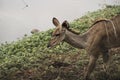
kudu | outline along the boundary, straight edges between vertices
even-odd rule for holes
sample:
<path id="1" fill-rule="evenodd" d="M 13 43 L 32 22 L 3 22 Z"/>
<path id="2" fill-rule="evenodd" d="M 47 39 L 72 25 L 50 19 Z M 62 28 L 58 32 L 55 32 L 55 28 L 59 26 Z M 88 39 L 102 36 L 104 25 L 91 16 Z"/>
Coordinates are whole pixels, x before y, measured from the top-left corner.
<path id="1" fill-rule="evenodd" d="M 119 15 L 109 20 L 101 20 L 97 21 L 92 25 L 88 31 L 82 34 L 78 34 L 74 32 L 74 31 L 69 28 L 70 26 L 68 22 L 66 21 L 65 20 L 62 24 L 62 26 L 56 18 L 53 18 L 53 23 L 56 27 L 57 28 L 53 31 L 51 40 L 50 41 L 48 45 L 48 47 L 52 47 L 58 44 L 62 41 L 64 41 L 73 46 L 80 49 L 85 49 L 87 53 L 88 53 L 90 58 L 88 66 L 86 67 L 84 75 L 84 79 L 87 80 L 89 79 L 91 73 L 95 67 L 96 61 L 98 59 L 99 55 L 102 55 L 103 59 L 103 61 L 105 64 L 108 63 L 109 57 L 108 50 L 112 48 L 119 47 L 120 47 L 120 15 Z"/>

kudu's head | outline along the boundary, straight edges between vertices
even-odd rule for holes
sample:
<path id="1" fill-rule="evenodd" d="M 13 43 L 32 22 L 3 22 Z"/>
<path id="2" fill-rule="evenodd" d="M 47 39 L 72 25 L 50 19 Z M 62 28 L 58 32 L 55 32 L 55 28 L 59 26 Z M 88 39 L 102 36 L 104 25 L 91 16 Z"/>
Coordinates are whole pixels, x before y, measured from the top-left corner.
<path id="1" fill-rule="evenodd" d="M 52 47 L 58 44 L 65 39 L 66 28 L 69 28 L 69 25 L 67 21 L 64 21 L 61 26 L 60 22 L 55 18 L 52 19 L 54 20 L 52 20 L 54 25 L 56 26 L 55 30 L 53 31 L 51 40 L 49 42 L 47 47 Z"/>

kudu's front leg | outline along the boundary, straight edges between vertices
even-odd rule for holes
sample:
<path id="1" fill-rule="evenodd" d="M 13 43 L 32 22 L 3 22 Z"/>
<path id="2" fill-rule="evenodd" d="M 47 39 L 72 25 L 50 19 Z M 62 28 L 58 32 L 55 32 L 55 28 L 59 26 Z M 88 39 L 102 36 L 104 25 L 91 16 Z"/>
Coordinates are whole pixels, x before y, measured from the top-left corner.
<path id="1" fill-rule="evenodd" d="M 89 63 L 86 69 L 85 70 L 84 76 L 84 80 L 89 80 L 90 75 L 93 70 L 95 67 L 96 62 L 98 58 L 98 54 L 97 56 L 91 55 L 90 54 L 90 58 Z"/>
<path id="2" fill-rule="evenodd" d="M 96 62 L 100 54 L 100 46 L 99 45 L 102 38 L 102 36 L 101 32 L 99 32 L 102 30 L 98 30 L 100 31 L 95 34 L 97 35 L 91 37 L 88 42 L 89 44 L 90 45 L 86 48 L 87 52 L 90 56 L 89 64 L 88 65 L 85 71 L 84 78 L 86 80 L 88 80 L 90 76 L 91 73 L 95 67 Z M 101 35 L 101 36 L 97 36 L 100 35 Z"/>

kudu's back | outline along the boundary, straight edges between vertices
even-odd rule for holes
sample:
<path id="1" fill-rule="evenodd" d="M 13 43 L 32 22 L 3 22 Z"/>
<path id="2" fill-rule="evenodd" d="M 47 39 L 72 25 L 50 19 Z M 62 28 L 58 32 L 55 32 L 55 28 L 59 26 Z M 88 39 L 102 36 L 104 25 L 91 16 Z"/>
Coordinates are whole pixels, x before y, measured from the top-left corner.
<path id="1" fill-rule="evenodd" d="M 120 47 L 120 14 L 116 16 L 110 20 L 106 21 L 106 23 L 103 23 L 105 28 L 105 35 L 103 39 L 103 43 L 105 44 L 105 47 L 110 48 Z"/>

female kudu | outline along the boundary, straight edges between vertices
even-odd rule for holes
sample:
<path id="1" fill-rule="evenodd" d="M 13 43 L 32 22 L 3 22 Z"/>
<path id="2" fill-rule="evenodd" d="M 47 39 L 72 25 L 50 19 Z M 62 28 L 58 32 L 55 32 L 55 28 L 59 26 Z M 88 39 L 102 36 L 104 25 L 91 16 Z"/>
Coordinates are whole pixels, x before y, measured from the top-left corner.
<path id="1" fill-rule="evenodd" d="M 88 31 L 80 35 L 79 35 L 70 29 L 69 28 L 70 26 L 68 22 L 66 21 L 65 20 L 62 24 L 62 26 L 56 18 L 53 18 L 53 23 L 56 27 L 57 28 L 53 31 L 51 40 L 50 41 L 48 45 L 48 47 L 52 47 L 58 44 L 62 41 L 64 41 L 73 46 L 80 49 L 85 49 L 89 55 L 90 58 L 89 63 L 86 69 L 85 68 L 84 79 L 87 80 L 88 80 L 90 75 L 94 68 L 96 63 L 96 61 L 101 53 L 102 57 L 103 55 L 103 61 L 104 63 L 108 63 L 109 57 L 108 50 L 112 48 L 119 47 L 120 47 L 120 15 L 119 15 L 114 18 L 110 20 L 101 20 L 94 23 Z M 113 24 L 114 22 L 114 26 Z"/>

